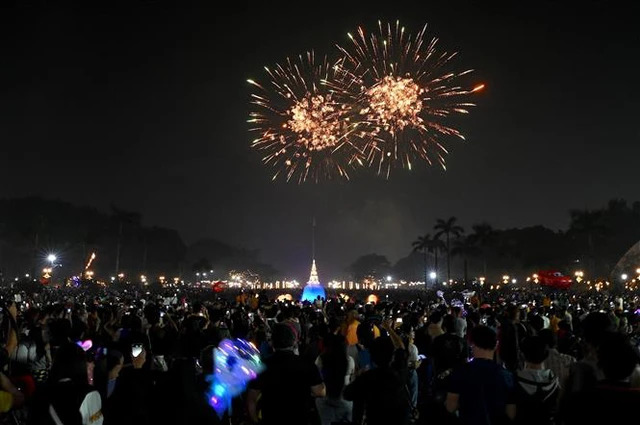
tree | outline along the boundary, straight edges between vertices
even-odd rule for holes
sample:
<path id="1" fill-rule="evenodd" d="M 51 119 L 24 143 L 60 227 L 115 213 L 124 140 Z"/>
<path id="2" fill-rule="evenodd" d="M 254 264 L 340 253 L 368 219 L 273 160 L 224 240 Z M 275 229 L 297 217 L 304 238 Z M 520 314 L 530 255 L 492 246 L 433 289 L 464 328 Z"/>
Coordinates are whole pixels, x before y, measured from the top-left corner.
<path id="1" fill-rule="evenodd" d="M 474 233 L 470 236 L 481 251 L 483 255 L 483 273 L 486 277 L 487 271 L 487 253 L 489 249 L 493 246 L 496 237 L 496 233 L 490 224 L 485 222 L 481 223 L 475 224 L 472 227 Z"/>
<path id="2" fill-rule="evenodd" d="M 576 210 L 570 210 L 571 222 L 569 232 L 585 239 L 586 241 L 588 252 L 590 270 L 593 274 L 595 267 L 595 241 L 606 233 L 606 229 L 603 223 L 603 215 L 602 211 Z"/>
<path id="3" fill-rule="evenodd" d="M 451 250 L 451 254 L 455 256 L 460 256 L 463 258 L 464 270 L 464 281 L 467 282 L 468 280 L 468 261 L 469 257 L 478 255 L 481 251 L 476 244 L 476 241 L 472 234 L 466 237 L 461 237 L 455 240 L 453 249 Z"/>
<path id="4" fill-rule="evenodd" d="M 367 278 L 374 279 L 382 279 L 390 272 L 390 264 L 388 260 L 385 256 L 372 253 L 360 257 L 349 267 L 354 276 L 355 280 L 359 281 Z"/>
<path id="5" fill-rule="evenodd" d="M 437 239 L 438 238 L 443 235 L 446 237 L 446 243 L 445 247 L 447 255 L 447 279 L 450 280 L 451 276 L 450 260 L 451 248 L 450 241 L 451 243 L 451 237 L 458 238 L 464 233 L 464 229 L 460 226 L 456 224 L 458 218 L 454 217 L 451 217 L 446 220 L 438 219 L 434 228 L 437 232 L 435 235 Z"/>
<path id="6" fill-rule="evenodd" d="M 128 212 L 120 209 L 112 205 L 112 218 L 118 226 L 118 231 L 116 253 L 115 274 L 120 273 L 120 258 L 123 238 L 125 227 L 140 227 L 141 225 L 142 218 L 140 214 L 135 212 Z"/>
<path id="7" fill-rule="evenodd" d="M 393 267 L 391 273 L 395 278 L 415 282 L 424 279 L 424 274 L 425 270 L 424 263 L 423 254 L 412 250 L 407 256 L 398 260 Z"/>
<path id="8" fill-rule="evenodd" d="M 211 269 L 212 271 L 212 266 L 210 262 L 205 258 L 201 258 L 193 264 L 192 268 L 193 272 L 202 273 L 208 273 Z"/>
<path id="9" fill-rule="evenodd" d="M 424 276 L 425 288 L 428 282 L 427 259 L 427 253 L 429 250 L 432 239 L 431 234 L 427 234 L 423 236 L 419 236 L 412 244 L 413 248 L 413 252 L 422 252 L 424 256 L 423 259 L 424 259 L 423 263 L 424 269 Z"/>
<path id="10" fill-rule="evenodd" d="M 417 240 L 412 243 L 414 253 L 415 252 L 424 252 L 424 270 L 425 286 L 428 282 L 427 261 L 427 253 L 432 253 L 434 256 L 434 271 L 438 276 L 438 252 L 444 250 L 445 244 L 436 236 L 431 237 L 431 234 L 427 234 L 424 236 L 419 236 Z"/>
<path id="11" fill-rule="evenodd" d="M 445 251 L 445 244 L 438 236 L 434 236 L 434 237 L 431 241 L 428 251 L 434 255 L 434 271 L 436 274 L 436 276 L 439 276 L 439 271 L 438 256 L 439 252 Z"/>

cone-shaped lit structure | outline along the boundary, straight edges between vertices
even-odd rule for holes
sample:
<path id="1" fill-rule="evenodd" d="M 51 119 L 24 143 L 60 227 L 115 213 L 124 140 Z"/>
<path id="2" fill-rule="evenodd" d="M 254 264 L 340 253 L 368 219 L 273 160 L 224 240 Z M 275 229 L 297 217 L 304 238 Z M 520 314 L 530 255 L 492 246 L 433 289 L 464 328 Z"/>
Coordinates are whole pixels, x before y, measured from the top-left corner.
<path id="1" fill-rule="evenodd" d="M 319 295 L 322 298 L 326 298 L 325 290 L 320 283 L 317 271 L 315 258 L 312 263 L 311 271 L 309 280 L 303 291 L 302 297 L 302 301 L 314 302 Z"/>
<path id="2" fill-rule="evenodd" d="M 312 266 L 309 279 L 308 284 L 320 284 L 317 271 L 315 259 L 314 259 L 312 263 Z"/>

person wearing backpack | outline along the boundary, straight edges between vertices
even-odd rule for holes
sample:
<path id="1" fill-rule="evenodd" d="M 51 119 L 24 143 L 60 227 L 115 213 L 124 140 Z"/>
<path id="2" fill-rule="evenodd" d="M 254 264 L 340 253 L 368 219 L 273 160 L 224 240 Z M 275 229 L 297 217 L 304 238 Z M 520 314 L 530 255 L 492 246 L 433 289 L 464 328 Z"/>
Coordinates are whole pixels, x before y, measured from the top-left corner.
<path id="1" fill-rule="evenodd" d="M 523 341 L 521 348 L 525 360 L 524 367 L 516 373 L 516 414 L 515 423 L 519 425 L 554 425 L 560 388 L 558 379 L 550 369 L 545 368 L 544 362 L 550 353 L 545 340 L 539 336 L 530 336 Z"/>

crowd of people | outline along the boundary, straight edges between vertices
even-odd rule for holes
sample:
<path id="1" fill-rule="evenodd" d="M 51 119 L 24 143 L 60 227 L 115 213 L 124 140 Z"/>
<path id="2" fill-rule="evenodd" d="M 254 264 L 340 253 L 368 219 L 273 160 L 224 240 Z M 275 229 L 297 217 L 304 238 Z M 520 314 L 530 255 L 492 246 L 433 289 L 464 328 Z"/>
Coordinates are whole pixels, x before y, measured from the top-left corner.
<path id="1" fill-rule="evenodd" d="M 359 302 L 357 297 L 331 297 L 310 303 L 273 300 L 267 293 L 245 292 L 215 295 L 202 289 L 151 293 L 133 289 L 121 291 L 45 288 L 30 294 L 4 289 L 0 310 L 0 423 L 45 425 L 154 424 L 207 424 L 324 425 L 351 424 L 384 425 L 435 424 L 568 424 L 598 423 L 610 417 L 630 415 L 640 399 L 640 370 L 638 352 L 640 301 L 631 295 L 546 293 L 530 290 L 484 293 L 411 293 L 401 298 L 385 297 L 378 304 Z M 220 418 L 205 397 L 215 369 L 213 350 L 225 338 L 242 338 L 255 344 L 266 367 Z"/>

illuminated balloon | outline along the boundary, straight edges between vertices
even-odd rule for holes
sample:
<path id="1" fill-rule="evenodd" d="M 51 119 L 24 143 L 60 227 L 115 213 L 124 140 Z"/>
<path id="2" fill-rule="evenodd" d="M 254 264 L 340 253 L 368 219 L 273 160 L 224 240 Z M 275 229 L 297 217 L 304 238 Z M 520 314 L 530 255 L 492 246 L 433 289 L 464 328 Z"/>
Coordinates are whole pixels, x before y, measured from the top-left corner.
<path id="1" fill-rule="evenodd" d="M 373 294 L 370 294 L 367 299 L 367 303 L 376 304 L 377 304 L 379 300 L 377 295 Z"/>
<path id="2" fill-rule="evenodd" d="M 283 294 L 277 297 L 277 301 L 281 302 L 288 301 L 292 301 L 293 299 L 292 295 L 290 294 Z"/>

